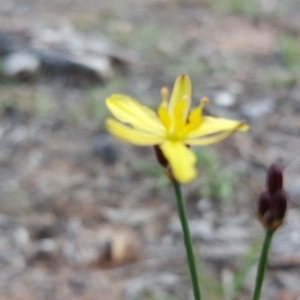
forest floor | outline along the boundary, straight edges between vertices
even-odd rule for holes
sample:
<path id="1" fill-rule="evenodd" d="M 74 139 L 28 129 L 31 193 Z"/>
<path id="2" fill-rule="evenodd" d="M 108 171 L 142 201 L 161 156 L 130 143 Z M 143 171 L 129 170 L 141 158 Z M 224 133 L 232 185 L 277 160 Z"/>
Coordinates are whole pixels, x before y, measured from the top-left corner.
<path id="1" fill-rule="evenodd" d="M 171 89 L 175 78 L 183 72 L 192 78 L 194 104 L 203 96 L 211 98 L 206 113 L 218 116 L 248 121 L 250 132 L 236 134 L 219 144 L 195 149 L 198 159 L 199 178 L 184 187 L 187 209 L 197 254 L 204 299 L 250 299 L 263 231 L 254 217 L 258 194 L 265 188 L 265 176 L 268 166 L 275 162 L 284 166 L 285 186 L 290 195 L 288 216 L 284 226 L 275 235 L 264 287 L 263 300 L 300 300 L 300 210 L 300 6 L 299 1 L 238 0 L 168 0 L 60 1 L 30 0 L 22 1 L 0 0 L 0 231 L 0 300 L 51 299 L 167 300 L 192 299 L 192 292 L 173 192 L 163 172 L 156 162 L 152 148 L 135 147 L 116 140 L 105 131 L 104 120 L 109 115 L 104 101 L 111 93 L 124 93 L 154 108 L 160 103 L 160 87 L 167 86 Z M 62 61 L 48 61 L 49 73 L 46 69 L 33 76 L 10 76 L 7 70 L 7 59 L 16 60 L 14 47 L 2 53 L 3 43 L 1 34 L 7 38 L 18 36 L 18 52 L 28 51 L 29 39 L 47 53 L 47 47 L 62 45 L 63 55 L 75 55 L 90 44 L 105 49 L 99 78 L 77 70 L 51 66 Z M 88 62 L 89 51 L 85 55 L 84 64 Z"/>

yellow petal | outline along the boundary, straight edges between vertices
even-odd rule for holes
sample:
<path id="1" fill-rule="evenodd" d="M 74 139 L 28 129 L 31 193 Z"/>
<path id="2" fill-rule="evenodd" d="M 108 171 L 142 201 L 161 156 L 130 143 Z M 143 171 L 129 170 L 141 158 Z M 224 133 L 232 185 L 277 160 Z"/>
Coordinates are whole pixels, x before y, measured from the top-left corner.
<path id="1" fill-rule="evenodd" d="M 137 145 L 142 146 L 147 146 L 159 144 L 163 142 L 164 141 L 164 137 L 162 136 L 153 134 L 135 129 L 131 128 L 116 121 L 112 119 L 107 119 L 106 122 L 106 126 L 109 132 L 113 135 L 121 140 Z"/>
<path id="2" fill-rule="evenodd" d="M 187 139 L 196 138 L 204 136 L 221 132 L 226 131 L 233 131 L 231 130 L 238 131 L 246 131 L 250 128 L 249 127 L 248 125 L 240 121 L 218 118 L 207 116 L 206 116 L 202 118 L 202 121 L 198 128 L 189 132 L 188 136 L 187 134 Z"/>
<path id="3" fill-rule="evenodd" d="M 195 154 L 187 147 L 183 143 L 171 141 L 167 141 L 160 146 L 160 147 L 164 155 L 169 163 L 171 167 L 172 172 L 176 180 L 180 182 L 185 183 L 192 181 L 197 175 L 197 172 L 195 168 L 196 158 Z"/>
<path id="4" fill-rule="evenodd" d="M 248 129 L 247 125 L 245 123 L 241 122 L 240 121 L 237 125 L 230 130 L 224 131 L 214 134 L 210 136 L 197 138 L 186 138 L 184 141 L 185 144 L 190 145 L 207 145 L 211 144 L 216 143 L 228 137 L 237 131 L 244 131 Z"/>
<path id="5" fill-rule="evenodd" d="M 140 104 L 136 101 L 129 97 L 125 95 L 113 95 L 106 100 L 106 104 L 108 108 L 117 120 L 129 124 L 135 128 L 149 132 L 161 133 L 165 132 L 165 127 L 161 123 L 155 112 L 147 107 Z"/>
<path id="6" fill-rule="evenodd" d="M 191 99 L 191 94 L 192 90 L 190 78 L 187 75 L 183 74 L 176 79 L 172 93 L 169 105 L 168 111 L 171 117 L 172 116 L 174 115 L 175 109 L 177 107 L 177 103 L 183 100 L 184 100 L 183 118 L 186 119 L 190 107 Z"/>

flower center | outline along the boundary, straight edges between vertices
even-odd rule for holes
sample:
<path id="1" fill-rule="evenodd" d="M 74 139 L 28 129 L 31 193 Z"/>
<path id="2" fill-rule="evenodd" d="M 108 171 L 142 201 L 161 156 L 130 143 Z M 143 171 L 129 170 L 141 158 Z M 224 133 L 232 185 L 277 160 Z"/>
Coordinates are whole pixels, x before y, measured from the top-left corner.
<path id="1" fill-rule="evenodd" d="M 189 133 L 199 127 L 203 121 L 202 118 L 202 114 L 204 106 L 208 103 L 208 98 L 202 98 L 199 105 L 191 111 L 187 117 L 185 116 L 185 112 L 187 108 L 187 104 L 188 96 L 186 95 L 183 96 L 175 103 L 173 111 L 168 111 L 168 98 L 169 94 L 168 89 L 164 87 L 161 89 L 161 93 L 162 101 L 158 109 L 158 115 L 161 122 L 166 128 L 166 138 L 173 141 L 180 141 L 184 140 Z"/>

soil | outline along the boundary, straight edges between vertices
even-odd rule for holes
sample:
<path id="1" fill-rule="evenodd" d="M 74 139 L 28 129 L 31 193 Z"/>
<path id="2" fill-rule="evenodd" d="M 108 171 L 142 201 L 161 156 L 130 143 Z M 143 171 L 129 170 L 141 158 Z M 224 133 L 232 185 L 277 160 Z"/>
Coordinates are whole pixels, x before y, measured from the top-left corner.
<path id="1" fill-rule="evenodd" d="M 247 0 L 244 6 L 235 1 L 174 0 L 56 1 L 31 0 L 23 1 L 0 0 L 0 30 L 10 35 L 22 37 L 22 50 L 28 51 L 30 36 L 62 38 L 74 55 L 84 47 L 79 41 L 90 44 L 97 42 L 106 47 L 105 57 L 113 64 L 98 82 L 83 73 L 40 72 L 26 77 L 6 77 L 0 65 L 0 100 L 1 106 L 0 139 L 0 299 L 129 299 L 193 299 L 183 244 L 172 188 L 156 161 L 153 149 L 135 147 L 116 140 L 107 133 L 104 124 L 108 114 L 104 99 L 113 93 L 125 93 L 154 108 L 160 103 L 160 88 L 167 85 L 171 90 L 174 79 L 181 73 L 190 74 L 193 84 L 193 102 L 207 95 L 211 100 L 205 113 L 218 116 L 246 120 L 250 126 L 249 132 L 236 134 L 221 143 L 197 150 L 199 157 L 199 178 L 183 187 L 192 234 L 195 244 L 204 299 L 250 299 L 263 230 L 255 219 L 256 200 L 265 187 L 266 170 L 271 163 L 279 163 L 285 171 L 285 187 L 289 194 L 289 211 L 284 226 L 275 234 L 262 299 L 298 299 L 300 295 L 298 280 L 300 275 L 299 229 L 300 179 L 299 151 L 300 65 L 300 7 L 298 1 Z M 2 62 L 7 53 L 0 53 Z"/>

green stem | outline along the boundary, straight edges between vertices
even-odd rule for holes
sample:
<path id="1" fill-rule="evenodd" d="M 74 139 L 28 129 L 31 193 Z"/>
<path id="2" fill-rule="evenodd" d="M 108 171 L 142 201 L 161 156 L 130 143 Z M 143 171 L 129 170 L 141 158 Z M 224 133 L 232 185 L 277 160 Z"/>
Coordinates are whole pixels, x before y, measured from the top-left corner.
<path id="1" fill-rule="evenodd" d="M 256 282 L 252 300 L 259 300 L 260 298 L 263 281 L 268 258 L 268 255 L 272 239 L 273 234 L 274 233 L 268 230 L 266 232 L 262 250 L 260 259 L 257 271 Z"/>
<path id="2" fill-rule="evenodd" d="M 183 233 L 186 250 L 188 261 L 193 287 L 194 296 L 195 300 L 201 300 L 200 290 L 199 285 L 196 267 L 194 255 L 192 246 L 192 242 L 190 232 L 186 215 L 185 207 L 182 196 L 181 188 L 180 184 L 176 181 L 174 180 L 173 182 L 173 186 L 175 191 L 177 203 L 178 213 L 181 222 Z"/>

